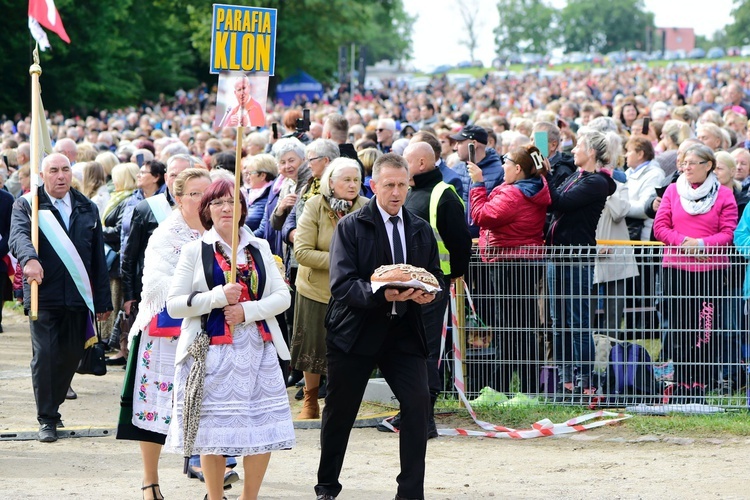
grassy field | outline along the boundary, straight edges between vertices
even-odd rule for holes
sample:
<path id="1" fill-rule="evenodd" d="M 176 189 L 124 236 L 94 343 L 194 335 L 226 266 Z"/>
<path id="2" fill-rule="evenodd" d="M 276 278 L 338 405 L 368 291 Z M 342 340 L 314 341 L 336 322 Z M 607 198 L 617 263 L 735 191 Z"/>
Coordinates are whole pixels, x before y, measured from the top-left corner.
<path id="1" fill-rule="evenodd" d="M 644 415 L 635 415 L 619 424 L 624 428 L 638 435 L 650 435 L 680 437 L 705 438 L 720 436 L 750 436 L 750 413 L 745 409 L 707 415 L 670 414 L 666 416 Z M 528 429 L 533 423 L 546 418 L 558 424 L 593 411 L 581 406 L 546 405 L 520 406 L 497 406 L 489 408 L 475 408 L 479 419 L 495 424 L 518 429 Z M 437 406 L 453 416 L 450 420 L 457 425 L 468 425 L 470 429 L 475 427 L 467 410 L 459 407 L 457 402 L 440 400 Z M 611 409 L 612 412 L 622 412 L 622 409 Z"/>

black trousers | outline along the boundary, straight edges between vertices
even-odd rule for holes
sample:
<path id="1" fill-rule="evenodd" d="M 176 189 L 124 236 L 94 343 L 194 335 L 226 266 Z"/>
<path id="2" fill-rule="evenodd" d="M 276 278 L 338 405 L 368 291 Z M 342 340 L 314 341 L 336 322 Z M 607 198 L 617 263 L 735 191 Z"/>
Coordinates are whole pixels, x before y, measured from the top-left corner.
<path id="1" fill-rule="evenodd" d="M 450 296 L 450 292 L 447 288 L 439 295 L 437 299 L 430 303 L 422 306 L 423 321 L 426 336 L 428 352 L 427 368 L 428 380 L 428 385 L 431 397 L 436 398 L 442 391 L 444 386 L 441 371 L 438 367 L 444 317 Z"/>
<path id="2" fill-rule="evenodd" d="M 321 440 L 321 454 L 318 472 L 318 484 L 314 487 L 317 495 L 325 493 L 337 496 L 342 488 L 339 479 L 351 430 L 356 418 L 368 380 L 376 364 L 401 404 L 401 420 L 399 438 L 399 448 L 401 471 L 397 478 L 399 496 L 421 500 L 424 496 L 424 482 L 428 416 L 431 409 L 427 380 L 426 360 L 417 335 L 408 329 L 407 321 L 395 319 L 381 348 L 376 354 L 345 353 L 329 342 L 327 346 L 328 377 L 326 402 L 322 417 Z"/>
<path id="3" fill-rule="evenodd" d="M 60 421 L 59 407 L 65 400 L 66 394 L 84 351 L 86 325 L 88 310 L 71 310 L 70 309 L 39 309 L 37 321 L 30 321 L 32 348 L 31 374 L 37 409 L 37 419 L 40 424 L 48 423 L 53 424 Z"/>

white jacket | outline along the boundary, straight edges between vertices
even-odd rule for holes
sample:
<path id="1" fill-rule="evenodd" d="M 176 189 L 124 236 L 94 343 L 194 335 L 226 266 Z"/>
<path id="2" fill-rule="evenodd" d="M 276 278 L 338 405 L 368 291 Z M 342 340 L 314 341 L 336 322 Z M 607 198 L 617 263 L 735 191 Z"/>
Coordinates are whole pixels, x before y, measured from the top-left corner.
<path id="1" fill-rule="evenodd" d="M 175 360 L 175 365 L 184 362 L 188 356 L 188 348 L 193 342 L 201 328 L 201 315 L 210 313 L 211 310 L 221 308 L 228 305 L 222 286 L 215 286 L 212 290 L 208 290 L 202 262 L 202 243 L 212 243 L 220 239 L 214 229 L 205 232 L 201 239 L 184 245 L 172 282 L 167 301 L 167 309 L 170 316 L 183 319 Z M 262 254 L 266 275 L 265 286 L 260 300 L 241 302 L 245 316 L 245 322 L 266 321 L 269 327 L 274 345 L 280 358 L 286 360 L 290 360 L 290 354 L 275 316 L 282 313 L 290 306 L 291 298 L 288 287 L 281 276 L 267 242 L 254 236 L 244 228 L 241 229 L 238 256 L 248 244 L 258 248 Z M 201 292 L 194 296 L 189 307 L 187 301 L 193 291 Z"/>
<path id="2" fill-rule="evenodd" d="M 634 255 L 633 247 L 629 245 L 597 245 L 598 250 L 594 272 L 594 284 L 604 283 L 633 277 L 639 274 Z M 625 217 L 630 207 L 628 189 L 628 183 L 621 183 L 616 181 L 617 190 L 608 198 L 599 220 L 596 235 L 597 240 L 629 240 L 628 228 L 625 222 Z"/>
<path id="3" fill-rule="evenodd" d="M 649 241 L 654 220 L 646 216 L 645 209 L 645 205 L 649 198 L 655 194 L 655 189 L 661 186 L 665 178 L 664 172 L 658 163 L 652 160 L 650 163 L 642 167 L 636 171 L 628 170 L 627 175 L 627 182 L 629 194 L 630 208 L 626 216 L 630 218 L 644 219 L 644 225 L 641 232 L 640 241 Z"/>

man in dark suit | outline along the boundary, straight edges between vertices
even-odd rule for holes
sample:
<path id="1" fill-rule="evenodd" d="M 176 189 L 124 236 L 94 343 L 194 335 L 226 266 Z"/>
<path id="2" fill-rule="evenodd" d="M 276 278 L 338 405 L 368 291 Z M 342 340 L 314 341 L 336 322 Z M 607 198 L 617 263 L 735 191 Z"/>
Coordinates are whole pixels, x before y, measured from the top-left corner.
<path id="1" fill-rule="evenodd" d="M 97 206 L 81 193 L 71 188 L 72 170 L 68 158 L 56 152 L 43 160 L 41 175 L 44 185 L 37 189 L 40 223 L 38 253 L 31 244 L 31 208 L 29 199 L 22 197 L 14 203 L 10 239 L 10 249 L 24 270 L 24 308 L 27 315 L 30 309 L 30 281 L 36 281 L 39 286 L 38 318 L 30 321 L 32 349 L 31 373 L 40 427 L 38 439 L 42 442 L 57 441 L 57 427 L 61 426 L 59 407 L 64 401 L 77 367 L 83 355 L 89 311 L 96 312 L 97 320 L 105 321 L 112 310 L 108 271 L 104 253 L 102 229 Z"/>
<path id="2" fill-rule="evenodd" d="M 372 273 L 381 265 L 405 263 L 424 268 L 435 276 L 442 285 L 443 275 L 440 269 L 436 239 L 429 225 L 402 208 L 408 191 L 409 171 L 405 159 L 393 154 L 385 154 L 374 163 L 371 184 L 375 197 L 362 209 L 347 216 L 338 223 L 330 246 L 330 280 L 332 297 L 326 314 L 328 379 L 328 392 L 322 418 L 321 453 L 316 490 L 318 500 L 334 499 L 342 489 L 339 478 L 349 437 L 371 372 L 377 364 L 401 405 L 400 446 L 401 472 L 397 478 L 398 488 L 396 499 L 423 499 L 428 416 L 430 411 L 430 398 L 427 379 L 427 345 L 420 306 L 434 301 L 435 296 L 413 289 L 381 288 L 373 293 L 370 281 Z"/>
<path id="3" fill-rule="evenodd" d="M 7 191 L 0 189 L 0 333 L 3 333 L 2 322 L 2 303 L 6 300 L 12 300 L 12 283 L 8 276 L 8 267 L 9 263 L 6 258 L 9 250 L 9 241 L 12 209 L 14 201 L 14 197 Z"/>

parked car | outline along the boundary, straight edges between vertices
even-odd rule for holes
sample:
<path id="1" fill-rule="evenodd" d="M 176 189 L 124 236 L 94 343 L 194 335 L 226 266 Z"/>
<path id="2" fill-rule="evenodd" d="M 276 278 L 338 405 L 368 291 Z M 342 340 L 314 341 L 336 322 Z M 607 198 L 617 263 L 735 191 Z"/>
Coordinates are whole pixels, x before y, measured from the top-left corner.
<path id="1" fill-rule="evenodd" d="M 432 71 L 429 73 L 434 75 L 437 74 L 447 73 L 449 70 L 453 69 L 453 66 L 447 65 L 441 65 L 437 67 Z"/>
<path id="2" fill-rule="evenodd" d="M 708 51 L 706 55 L 707 58 L 713 59 L 717 59 L 725 57 L 725 52 L 723 48 L 717 47 L 713 47 L 708 50 Z"/>
<path id="3" fill-rule="evenodd" d="M 647 55 L 645 52 L 638 50 L 632 50 L 627 52 L 626 53 L 626 60 L 630 62 L 639 62 L 647 60 Z"/>
<path id="4" fill-rule="evenodd" d="M 700 48 L 694 48 L 694 49 L 690 51 L 686 56 L 690 59 L 701 59 L 706 57 L 706 53 L 704 49 Z"/>
<path id="5" fill-rule="evenodd" d="M 606 54 L 605 59 L 612 63 L 616 64 L 620 64 L 626 61 L 626 57 L 624 52 L 620 51 L 613 51 Z"/>

